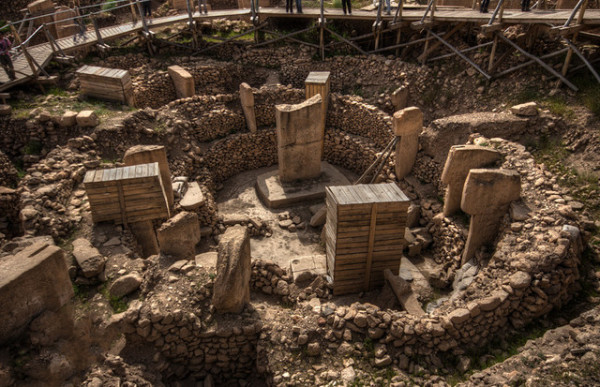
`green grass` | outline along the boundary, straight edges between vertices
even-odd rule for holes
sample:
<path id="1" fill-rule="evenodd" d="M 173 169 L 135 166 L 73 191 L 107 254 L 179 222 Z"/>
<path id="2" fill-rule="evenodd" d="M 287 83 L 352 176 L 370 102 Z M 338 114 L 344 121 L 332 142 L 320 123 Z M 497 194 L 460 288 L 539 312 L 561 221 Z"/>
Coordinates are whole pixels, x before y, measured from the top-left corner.
<path id="1" fill-rule="evenodd" d="M 113 10 L 116 6 L 116 0 L 108 0 L 104 2 L 101 7 L 102 11 L 107 12 Z"/>
<path id="2" fill-rule="evenodd" d="M 23 153 L 27 155 L 40 155 L 43 148 L 43 143 L 37 140 L 30 140 L 25 146 L 23 150 Z"/>
<path id="3" fill-rule="evenodd" d="M 584 75 L 580 75 L 574 78 L 573 77 L 573 82 L 580 90 L 576 96 L 580 102 L 588 108 L 595 116 L 600 117 L 600 88 L 595 78 L 590 74 L 587 71 Z"/>

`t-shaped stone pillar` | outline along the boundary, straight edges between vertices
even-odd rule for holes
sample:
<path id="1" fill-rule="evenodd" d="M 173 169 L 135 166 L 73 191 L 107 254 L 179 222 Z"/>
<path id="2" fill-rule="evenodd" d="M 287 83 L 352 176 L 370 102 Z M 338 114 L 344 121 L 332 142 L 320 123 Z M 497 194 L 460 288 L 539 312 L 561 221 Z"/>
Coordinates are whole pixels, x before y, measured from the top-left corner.
<path id="1" fill-rule="evenodd" d="M 418 138 L 423 126 L 423 115 L 421 111 L 418 107 L 410 107 L 401 110 L 394 113 L 393 118 L 393 129 L 396 136 L 401 137 L 396 147 L 395 160 L 395 170 L 397 179 L 401 179 L 408 175 L 411 171 L 415 162 L 418 149 Z"/>
<path id="2" fill-rule="evenodd" d="M 492 148 L 474 145 L 457 145 L 451 147 L 441 176 L 442 183 L 448 186 L 446 190 L 443 212 L 444 216 L 448 216 L 460 209 L 462 194 L 465 181 L 470 170 L 476 168 L 481 168 L 489 166 L 501 158 L 500 152 Z"/>
<path id="3" fill-rule="evenodd" d="M 462 264 L 466 263 L 474 256 L 476 251 L 482 246 L 491 243 L 495 239 L 501 219 L 507 211 L 509 206 L 512 201 L 519 199 L 521 186 L 519 173 L 513 170 L 499 169 L 471 169 L 467 177 L 462 196 L 461 207 L 463 211 L 471 216 L 468 238 L 462 258 Z"/>
<path id="4" fill-rule="evenodd" d="M 322 118 L 323 112 L 321 104 L 322 100 L 320 94 L 318 94 L 299 104 L 293 105 L 284 104 L 276 105 L 276 117 L 278 148 L 279 178 L 283 182 L 288 182 L 296 180 L 316 178 L 321 174 L 321 145 L 323 141 Z"/>
<path id="5" fill-rule="evenodd" d="M 254 96 L 251 87 L 245 82 L 240 84 L 239 89 L 241 105 L 245 116 L 248 129 L 251 132 L 256 132 L 257 129 L 255 111 Z"/>

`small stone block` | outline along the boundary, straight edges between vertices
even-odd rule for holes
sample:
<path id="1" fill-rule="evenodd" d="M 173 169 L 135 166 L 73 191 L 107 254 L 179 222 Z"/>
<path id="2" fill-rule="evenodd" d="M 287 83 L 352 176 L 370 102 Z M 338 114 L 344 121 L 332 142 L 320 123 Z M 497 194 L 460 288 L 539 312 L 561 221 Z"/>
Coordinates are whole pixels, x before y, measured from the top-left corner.
<path id="1" fill-rule="evenodd" d="M 95 127 L 100 123 L 99 119 L 94 111 L 90 110 L 85 110 L 80 112 L 79 112 L 76 117 L 76 121 L 79 126 L 84 127 Z"/>

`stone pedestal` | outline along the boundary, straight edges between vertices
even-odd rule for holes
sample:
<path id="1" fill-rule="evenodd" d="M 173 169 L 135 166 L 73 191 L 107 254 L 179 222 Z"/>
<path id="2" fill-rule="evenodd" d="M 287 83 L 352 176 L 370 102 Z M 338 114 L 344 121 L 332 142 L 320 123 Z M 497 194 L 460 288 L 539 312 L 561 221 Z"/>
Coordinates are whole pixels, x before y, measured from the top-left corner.
<path id="1" fill-rule="evenodd" d="M 497 150 L 487 147 L 472 145 L 457 145 L 451 147 L 445 164 L 441 178 L 443 184 L 447 185 L 444 203 L 444 215 L 449 216 L 460 209 L 462 194 L 465 181 L 470 170 L 476 168 L 481 168 L 489 166 L 499 160 L 501 156 Z"/>
<path id="2" fill-rule="evenodd" d="M 520 176 L 518 172 L 513 170 L 473 169 L 468 174 L 464 187 L 461 203 L 462 210 L 471 216 L 468 238 L 462 258 L 463 265 L 471 259 L 479 248 L 494 241 L 499 225 L 511 202 L 520 198 Z"/>
<path id="3" fill-rule="evenodd" d="M 246 83 L 241 83 L 239 89 L 241 105 L 246 119 L 246 123 L 249 131 L 254 133 L 257 129 L 255 112 L 254 97 L 251 87 Z"/>
<path id="4" fill-rule="evenodd" d="M 321 173 L 318 178 L 298 181 L 286 182 L 281 181 L 280 177 L 277 170 L 273 170 L 257 176 L 256 190 L 259 197 L 268 208 L 281 208 L 300 203 L 321 199 L 325 198 L 325 187 L 329 186 L 344 185 L 350 185 L 349 180 L 338 170 L 333 166 L 325 162 L 321 162 Z"/>
<path id="5" fill-rule="evenodd" d="M 323 112 L 321 104 L 322 97 L 318 94 L 303 102 L 295 105 L 276 105 L 276 117 L 278 146 L 279 178 L 284 182 L 289 182 L 297 180 L 317 178 L 321 173 L 321 152 L 323 140 L 322 118 Z"/>
<path id="6" fill-rule="evenodd" d="M 179 66 L 176 65 L 168 67 L 168 72 L 174 84 L 176 92 L 177 99 L 191 97 L 195 95 L 195 85 L 193 76 L 186 70 Z"/>
<path id="7" fill-rule="evenodd" d="M 167 199 L 170 214 L 172 213 L 174 200 L 170 171 L 164 146 L 154 145 L 136 145 L 127 150 L 123 158 L 123 162 L 128 166 L 147 163 L 158 162 L 161 179 Z"/>
<path id="8" fill-rule="evenodd" d="M 395 158 L 395 170 L 397 179 L 401 179 L 407 176 L 413 168 L 418 150 L 418 138 L 423 126 L 423 115 L 420 109 L 416 107 L 409 107 L 394 113 L 393 118 L 393 126 L 394 134 L 401 138 L 396 147 Z"/>

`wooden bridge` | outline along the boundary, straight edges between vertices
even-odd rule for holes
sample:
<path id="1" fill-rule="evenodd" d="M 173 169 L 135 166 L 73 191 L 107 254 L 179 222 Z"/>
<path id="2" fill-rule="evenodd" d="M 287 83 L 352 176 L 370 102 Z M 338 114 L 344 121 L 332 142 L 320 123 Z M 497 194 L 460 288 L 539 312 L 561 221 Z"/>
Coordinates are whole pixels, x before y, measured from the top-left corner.
<path id="1" fill-rule="evenodd" d="M 72 19 L 91 18 L 93 26 L 75 40 L 73 35 L 59 39 L 52 36 L 47 23 L 41 25 L 33 32 L 23 38 L 19 32 L 27 22 L 32 23 L 35 18 L 29 18 L 4 26 L 11 29 L 15 38 L 15 53 L 13 57 L 16 79 L 10 81 L 5 71 L 0 71 L 0 92 L 30 81 L 41 81 L 51 78 L 45 69 L 51 60 L 63 61 L 71 58 L 69 54 L 90 46 L 104 50 L 110 47 L 105 42 L 133 34 L 138 35 L 147 42 L 151 55 L 158 41 L 152 30 L 184 22 L 192 32 L 193 40 L 190 50 L 192 54 L 200 54 L 245 35 L 255 33 L 255 46 L 261 46 L 284 40 L 288 40 L 319 48 L 323 59 L 326 50 L 341 44 L 346 44 L 362 54 L 377 53 L 398 53 L 398 49 L 422 43 L 424 48 L 419 60 L 423 63 L 456 55 L 466 62 L 488 80 L 502 76 L 531 64 L 538 64 L 572 89 L 578 90 L 566 77 L 573 53 L 584 63 L 570 70 L 577 70 L 585 66 L 600 83 L 600 78 L 593 66 L 578 49 L 576 42 L 579 34 L 586 34 L 585 30 L 600 26 L 600 9 L 586 9 L 588 0 L 582 0 L 571 10 L 534 10 L 530 12 L 503 8 L 504 0 L 500 0 L 493 14 L 486 14 L 467 8 L 437 6 L 437 0 L 431 0 L 426 7 L 408 7 L 400 3 L 391 16 L 382 13 L 382 1 L 379 7 L 373 10 L 355 10 L 352 15 L 345 15 L 341 9 L 324 8 L 322 0 L 320 8 L 305 8 L 303 13 L 287 13 L 281 8 L 260 8 L 251 0 L 250 9 L 219 10 L 204 14 L 193 12 L 192 0 L 188 0 L 188 13 L 146 20 L 142 14 L 139 0 L 118 0 L 123 4 L 116 8 L 131 7 L 133 21 L 118 25 L 99 28 L 95 17 L 100 11 L 78 16 Z M 502 31 L 507 25 L 524 24 L 548 28 L 565 43 L 563 48 L 538 58 L 503 35 Z M 252 21 L 254 27 L 238 35 L 214 44 L 202 44 L 198 26 L 201 21 L 223 18 L 232 19 L 246 18 Z M 490 38 L 487 42 L 461 50 L 449 43 L 448 38 L 468 24 L 476 26 Z M 368 21 L 373 23 L 372 33 L 352 38 L 346 38 L 327 27 L 327 20 Z M 268 29 L 268 19 L 282 19 L 286 18 L 315 20 L 311 26 L 285 35 Z M 517 50 L 530 60 L 500 72 L 494 73 L 500 63 L 508 58 L 507 53 Z M 491 54 L 486 71 L 468 57 L 468 53 L 491 45 Z M 409 28 L 426 31 L 426 37 L 402 43 L 402 28 Z M 301 33 L 318 29 L 320 38 L 319 44 L 301 41 L 297 38 Z M 562 72 L 557 71 L 543 60 L 566 54 Z M 370 39 L 374 49 L 367 51 L 358 43 L 362 39 Z M 504 43 L 509 49 L 496 60 L 495 54 L 500 43 Z M 450 52 L 432 59 L 431 54 L 443 46 Z M 391 33 L 395 44 L 384 46 L 383 35 Z M 33 37 L 45 35 L 45 43 L 29 45 Z M 259 31 L 275 37 L 269 40 L 259 40 Z M 325 43 L 325 32 L 336 39 Z M 445 28 L 445 32 L 434 32 L 435 28 Z M 137 5 L 139 13 L 135 12 L 133 4 Z M 182 44 L 164 42 L 178 46 Z"/>

